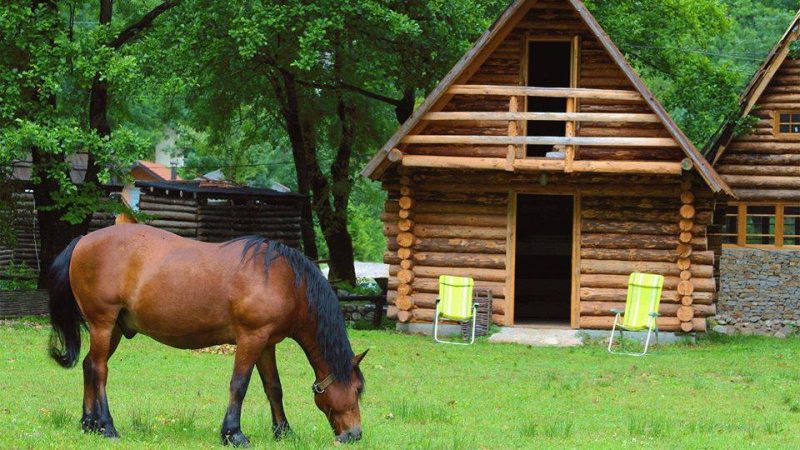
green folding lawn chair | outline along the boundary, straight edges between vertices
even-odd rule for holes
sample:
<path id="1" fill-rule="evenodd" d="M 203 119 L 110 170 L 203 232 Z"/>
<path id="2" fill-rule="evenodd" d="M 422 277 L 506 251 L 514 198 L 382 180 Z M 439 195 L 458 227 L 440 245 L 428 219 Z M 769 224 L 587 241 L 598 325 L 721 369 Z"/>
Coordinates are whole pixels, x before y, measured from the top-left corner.
<path id="1" fill-rule="evenodd" d="M 615 316 L 608 347 L 609 353 L 637 356 L 644 356 L 647 352 L 653 331 L 658 345 L 658 334 L 657 319 L 664 280 L 663 276 L 659 275 L 640 273 L 632 273 L 629 278 L 626 304 L 624 312 L 616 309 L 610 309 Z M 624 342 L 624 331 L 643 331 L 647 329 L 647 334 L 643 351 L 639 353 L 625 351 Z M 620 351 L 612 350 L 616 328 L 620 330 Z"/>
<path id="2" fill-rule="evenodd" d="M 478 305 L 473 303 L 473 297 L 474 279 L 466 277 L 443 275 L 439 277 L 439 296 L 436 301 L 436 308 L 434 326 L 434 338 L 436 342 L 452 344 L 467 345 L 473 344 L 475 339 L 476 317 Z M 471 338 L 469 342 L 458 342 L 439 339 L 438 332 L 440 318 L 460 322 L 472 322 L 471 333 Z"/>

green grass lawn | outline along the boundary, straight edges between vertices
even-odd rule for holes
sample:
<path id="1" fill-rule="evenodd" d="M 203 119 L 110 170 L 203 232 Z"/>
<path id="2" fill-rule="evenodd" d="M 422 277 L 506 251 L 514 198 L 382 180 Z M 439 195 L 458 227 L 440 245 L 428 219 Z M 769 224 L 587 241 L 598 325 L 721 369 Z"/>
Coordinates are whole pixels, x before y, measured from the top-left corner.
<path id="1" fill-rule="evenodd" d="M 800 446 L 800 339 L 732 338 L 707 340 L 696 346 L 673 345 L 659 349 L 645 358 L 609 356 L 601 346 L 561 349 L 479 343 L 471 347 L 435 345 L 427 338 L 380 331 L 349 331 L 356 351 L 372 348 L 363 365 L 368 387 L 362 401 L 364 439 L 350 448 L 380 449 L 515 448 L 640 448 L 730 448 L 734 447 L 787 448 Z M 47 329 L 17 325 L 0 327 L 0 448 L 54 447 L 167 448 L 219 447 L 218 431 L 226 405 L 231 356 L 175 350 L 141 336 L 123 343 L 111 362 L 108 389 L 111 410 L 122 439 L 113 442 L 79 432 L 82 387 L 81 370 L 63 370 L 46 358 Z M 271 439 L 268 403 L 255 376 L 244 406 L 243 429 L 256 448 L 317 448 L 332 446 L 333 436 L 322 414 L 315 408 L 310 391 L 313 375 L 298 346 L 289 342 L 279 345 L 278 360 L 285 391 L 286 410 L 296 436 L 277 444 Z M 458 386 L 451 379 L 464 380 Z"/>

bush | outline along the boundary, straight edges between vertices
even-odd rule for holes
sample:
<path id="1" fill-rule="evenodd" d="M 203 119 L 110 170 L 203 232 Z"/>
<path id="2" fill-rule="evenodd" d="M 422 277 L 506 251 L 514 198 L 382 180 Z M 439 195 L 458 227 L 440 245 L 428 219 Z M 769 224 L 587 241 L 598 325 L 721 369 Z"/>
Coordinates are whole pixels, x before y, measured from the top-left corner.
<path id="1" fill-rule="evenodd" d="M 0 290 L 13 291 L 35 290 L 37 287 L 37 278 L 36 273 L 25 264 L 18 264 L 12 263 L 8 266 L 7 266 L 0 277 Z"/>

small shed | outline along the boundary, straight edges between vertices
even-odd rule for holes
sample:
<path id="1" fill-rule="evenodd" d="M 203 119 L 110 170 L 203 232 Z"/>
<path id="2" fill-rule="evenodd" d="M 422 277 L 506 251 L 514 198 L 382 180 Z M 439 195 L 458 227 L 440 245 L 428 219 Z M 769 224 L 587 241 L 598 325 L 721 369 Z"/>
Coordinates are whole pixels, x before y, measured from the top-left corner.
<path id="1" fill-rule="evenodd" d="M 300 246 L 301 194 L 233 185 L 228 183 L 199 181 L 139 181 L 134 184 L 141 190 L 138 206 L 140 211 L 150 218 L 146 223 L 182 236 L 209 242 L 221 242 L 245 235 L 258 235 L 296 247 Z"/>
<path id="2" fill-rule="evenodd" d="M 433 318 L 439 275 L 468 275 L 493 292 L 493 322 L 503 325 L 546 323 L 585 329 L 610 329 L 613 319 L 612 308 L 624 308 L 628 275 L 637 270 L 666 276 L 659 325 L 662 330 L 705 331 L 707 317 L 715 314 L 714 254 L 706 237 L 716 199 L 730 195 L 731 190 L 673 121 L 580 0 L 516 0 L 446 76 L 364 169 L 363 175 L 381 182 L 389 197 L 382 218 L 388 246 L 384 259 L 390 266 L 389 316 L 404 322 L 430 322 Z"/>
<path id="3" fill-rule="evenodd" d="M 717 221 L 721 228 L 720 238 L 722 242 L 720 273 L 721 281 L 719 322 L 739 330 L 769 334 L 786 333 L 800 323 L 800 55 L 791 49 L 800 37 L 800 16 L 799 12 L 754 76 L 740 98 L 740 108 L 727 122 L 711 145 L 708 156 L 725 181 L 732 187 L 738 199 L 718 204 Z M 748 132 L 737 135 L 738 123 L 751 123 Z"/>

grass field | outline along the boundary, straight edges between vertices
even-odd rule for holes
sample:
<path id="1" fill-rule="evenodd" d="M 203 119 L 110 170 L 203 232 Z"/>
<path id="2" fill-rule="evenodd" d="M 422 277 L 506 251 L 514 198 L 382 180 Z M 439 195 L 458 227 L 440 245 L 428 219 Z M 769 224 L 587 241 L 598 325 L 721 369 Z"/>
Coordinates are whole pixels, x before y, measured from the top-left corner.
<path id="1" fill-rule="evenodd" d="M 695 346 L 669 345 L 642 359 L 607 355 L 600 346 L 560 349 L 478 343 L 472 347 L 434 345 L 429 339 L 386 332 L 350 330 L 355 349 L 372 348 L 363 365 L 368 387 L 361 403 L 365 439 L 349 447 L 356 449 L 543 448 L 638 448 L 643 446 L 661 448 L 797 448 L 800 444 L 800 339 L 720 338 L 706 340 Z M 0 448 L 200 448 L 219 447 L 218 430 L 226 404 L 232 356 L 174 350 L 141 336 L 123 343 L 111 362 L 108 391 L 112 413 L 122 438 L 115 442 L 80 433 L 78 424 L 82 391 L 81 370 L 63 370 L 46 358 L 47 328 L 18 324 L 0 327 Z M 320 448 L 332 446 L 333 436 L 322 414 L 315 408 L 309 389 L 314 377 L 298 346 L 289 342 L 279 345 L 278 354 L 288 416 L 296 436 L 276 444 L 271 438 L 268 404 L 256 376 L 244 405 L 243 428 L 256 448 Z M 452 382 L 453 377 L 464 381 L 460 386 Z"/>

